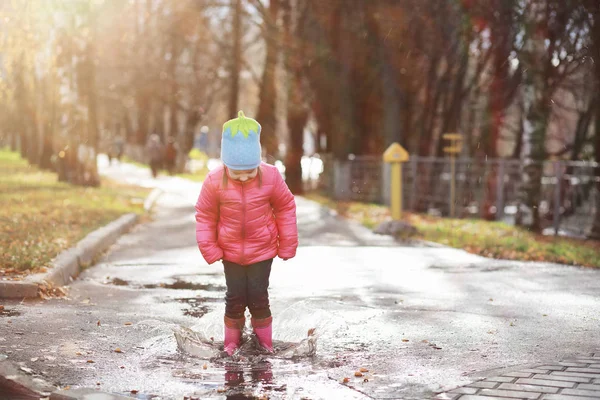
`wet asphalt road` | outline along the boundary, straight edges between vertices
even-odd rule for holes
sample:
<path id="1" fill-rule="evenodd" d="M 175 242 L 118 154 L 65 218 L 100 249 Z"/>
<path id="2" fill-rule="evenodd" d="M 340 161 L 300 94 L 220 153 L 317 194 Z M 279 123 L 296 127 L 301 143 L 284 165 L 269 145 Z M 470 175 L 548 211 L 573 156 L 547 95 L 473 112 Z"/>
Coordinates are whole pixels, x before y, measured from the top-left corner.
<path id="1" fill-rule="evenodd" d="M 125 395 L 137 390 L 137 398 L 183 399 L 185 395 L 205 399 L 247 398 L 296 399 L 349 399 L 378 398 L 427 399 L 438 393 L 485 377 L 527 365 L 558 360 L 597 349 L 600 308 L 600 270 L 539 264 L 487 260 L 458 250 L 436 247 L 403 247 L 350 223 L 338 220 L 318 206 L 301 198 L 297 199 L 301 247 L 295 260 L 275 262 L 270 280 L 275 339 L 296 343 L 305 337 L 308 329 L 315 327 L 320 335 L 316 357 L 291 361 L 270 357 L 263 362 L 229 363 L 224 359 L 202 360 L 179 354 L 172 329 L 182 325 L 221 340 L 224 284 L 221 264 L 205 265 L 195 244 L 193 206 L 201 185 L 171 177 L 149 178 L 149 172 L 127 165 L 103 167 L 103 173 L 162 190 L 152 222 L 140 225 L 121 239 L 98 264 L 84 272 L 70 287 L 68 299 L 4 303 L 7 309 L 0 318 L 0 354 L 54 385 L 93 388 Z M 353 375 L 361 368 L 369 369 L 362 378 Z"/>

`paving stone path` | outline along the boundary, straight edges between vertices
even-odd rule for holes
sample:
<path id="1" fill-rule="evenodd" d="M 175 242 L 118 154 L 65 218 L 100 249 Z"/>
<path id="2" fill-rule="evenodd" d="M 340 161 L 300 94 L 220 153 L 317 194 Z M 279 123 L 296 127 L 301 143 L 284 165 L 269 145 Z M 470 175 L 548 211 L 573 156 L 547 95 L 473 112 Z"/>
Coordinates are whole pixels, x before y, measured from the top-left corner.
<path id="1" fill-rule="evenodd" d="M 585 400 L 600 399 L 600 351 L 560 362 L 541 365 L 533 368 L 516 371 L 478 381 L 436 396 L 435 400 L 484 400 L 503 399 L 564 400 Z"/>

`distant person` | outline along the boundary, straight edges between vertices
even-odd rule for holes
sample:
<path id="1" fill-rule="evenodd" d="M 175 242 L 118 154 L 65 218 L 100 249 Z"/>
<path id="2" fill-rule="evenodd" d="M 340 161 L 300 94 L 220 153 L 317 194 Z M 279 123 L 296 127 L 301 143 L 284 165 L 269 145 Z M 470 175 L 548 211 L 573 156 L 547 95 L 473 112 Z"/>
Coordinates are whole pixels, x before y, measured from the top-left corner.
<path id="1" fill-rule="evenodd" d="M 147 158 L 150 166 L 153 178 L 156 178 L 161 167 L 163 160 L 163 148 L 161 143 L 160 138 L 157 134 L 152 134 L 149 138 L 146 147 Z"/>
<path id="2" fill-rule="evenodd" d="M 224 350 L 231 356 L 240 345 L 242 331 L 245 325 L 245 311 L 247 306 L 252 316 L 251 323 L 260 344 L 267 352 L 273 352 L 272 335 L 272 318 L 268 296 L 269 278 L 274 257 L 279 256 L 283 261 L 295 257 L 298 241 L 295 200 L 278 170 L 274 166 L 261 162 L 260 133 L 261 127 L 255 119 L 248 118 L 240 111 L 237 118 L 223 124 L 221 155 L 224 164 L 210 172 L 203 183 L 196 207 L 196 237 L 199 248 L 206 262 L 210 264 L 223 260 L 227 290 L 224 323 Z"/>
<path id="3" fill-rule="evenodd" d="M 118 133 L 113 139 L 110 146 L 109 155 L 109 161 L 111 165 L 114 159 L 118 160 L 120 163 L 124 150 L 124 141 L 120 134 L 119 136 Z"/>
<path id="4" fill-rule="evenodd" d="M 165 151 L 165 167 L 171 176 L 175 170 L 178 151 L 178 146 L 176 141 L 173 136 L 169 136 L 167 140 Z"/>

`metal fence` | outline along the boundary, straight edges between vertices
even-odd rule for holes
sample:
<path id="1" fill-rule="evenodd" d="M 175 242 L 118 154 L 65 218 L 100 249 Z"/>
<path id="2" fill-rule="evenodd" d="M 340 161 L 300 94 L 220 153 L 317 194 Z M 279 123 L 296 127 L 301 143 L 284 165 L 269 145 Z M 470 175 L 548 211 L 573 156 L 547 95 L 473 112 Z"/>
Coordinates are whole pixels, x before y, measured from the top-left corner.
<path id="1" fill-rule="evenodd" d="M 525 204 L 537 204 L 542 226 L 559 234 L 584 236 L 589 232 L 600 201 L 600 165 L 592 162 L 549 161 L 541 163 L 527 163 L 519 160 L 491 159 L 485 160 L 457 159 L 455 167 L 455 200 L 456 217 L 467 218 L 480 218 L 500 220 L 513 224 L 519 222 L 529 226 L 533 213 Z M 344 161 L 334 160 L 329 155 L 321 157 L 323 167 L 320 175 L 306 183 L 306 188 L 318 188 L 335 199 L 387 204 L 389 199 L 390 177 L 389 166 L 381 161 L 381 157 L 357 157 Z M 412 156 L 409 162 L 402 164 L 403 174 L 403 205 L 405 210 L 448 216 L 452 199 L 450 195 L 451 173 L 450 160 L 446 158 L 420 157 Z M 531 184 L 537 188 L 535 199 L 526 199 L 532 192 Z"/>

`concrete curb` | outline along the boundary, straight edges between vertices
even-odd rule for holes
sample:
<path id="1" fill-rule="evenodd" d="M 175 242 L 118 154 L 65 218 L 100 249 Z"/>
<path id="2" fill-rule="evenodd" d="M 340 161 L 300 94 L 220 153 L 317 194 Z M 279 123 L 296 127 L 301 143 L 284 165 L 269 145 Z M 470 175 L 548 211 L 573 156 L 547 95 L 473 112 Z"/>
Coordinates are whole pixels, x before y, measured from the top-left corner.
<path id="1" fill-rule="evenodd" d="M 130 213 L 122 216 L 108 224 L 92 232 L 74 246 L 62 252 L 51 262 L 52 268 L 46 273 L 27 276 L 23 281 L 0 281 L 0 298 L 34 298 L 39 296 L 39 285 L 63 286 L 71 282 L 71 280 L 78 276 L 82 269 L 93 264 L 97 256 L 103 252 L 116 242 L 118 238 L 134 226 L 140 218 L 137 214 Z M 154 189 L 148 196 L 144 203 L 144 208 L 147 213 L 162 193 L 160 189 Z"/>

